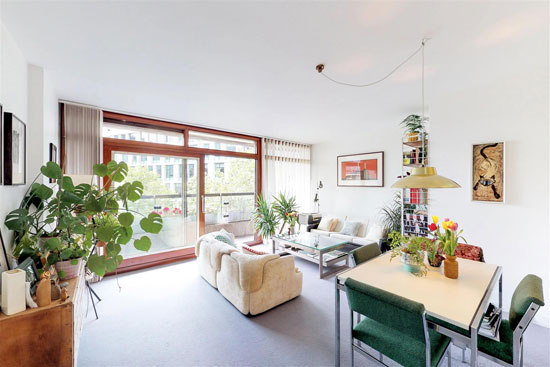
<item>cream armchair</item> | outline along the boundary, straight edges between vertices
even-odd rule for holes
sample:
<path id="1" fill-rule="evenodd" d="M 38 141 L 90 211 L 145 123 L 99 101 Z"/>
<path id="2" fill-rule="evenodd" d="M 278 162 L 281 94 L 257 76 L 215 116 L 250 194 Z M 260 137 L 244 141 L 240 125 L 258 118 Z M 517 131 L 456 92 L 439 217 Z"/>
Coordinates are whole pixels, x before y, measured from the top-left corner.
<path id="1" fill-rule="evenodd" d="M 265 255 L 254 255 L 242 254 L 234 247 L 217 240 L 211 236 L 205 235 L 198 240 L 195 249 L 200 275 L 214 287 L 243 314 L 259 314 L 296 297 L 302 292 L 302 274 L 295 266 L 293 256 Z"/>
<path id="2" fill-rule="evenodd" d="M 222 257 L 221 269 L 217 275 L 218 290 L 222 295 L 244 314 L 254 315 L 259 314 L 296 297 L 302 292 L 302 274 L 295 266 L 293 256 L 265 255 L 250 255 L 233 252 Z"/>

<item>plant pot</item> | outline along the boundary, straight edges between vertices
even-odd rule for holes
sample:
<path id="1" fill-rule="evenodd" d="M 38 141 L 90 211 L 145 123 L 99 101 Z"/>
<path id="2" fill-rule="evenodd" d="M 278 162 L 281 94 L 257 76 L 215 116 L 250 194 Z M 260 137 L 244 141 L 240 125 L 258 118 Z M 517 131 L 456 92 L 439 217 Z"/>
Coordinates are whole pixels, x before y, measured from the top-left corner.
<path id="1" fill-rule="evenodd" d="M 419 264 L 416 260 L 412 259 L 411 255 L 407 253 L 401 253 L 401 260 L 403 264 L 405 269 L 409 272 L 413 273 L 417 273 L 421 271 L 421 264 Z"/>
<path id="2" fill-rule="evenodd" d="M 71 264 L 72 260 L 72 259 L 57 262 L 55 265 L 56 270 L 58 274 L 58 276 L 61 271 L 65 272 L 65 276 L 63 278 L 59 277 L 60 279 L 65 280 L 72 279 L 78 276 L 78 274 L 82 260 L 82 258 L 77 258 L 78 261 L 76 265 Z"/>
<path id="3" fill-rule="evenodd" d="M 446 255 L 446 257 L 444 261 L 444 275 L 449 278 L 452 279 L 457 279 L 458 277 L 458 263 L 456 260 L 456 256 Z"/>
<path id="4" fill-rule="evenodd" d="M 428 255 L 428 265 L 434 268 L 438 268 L 441 267 L 444 257 L 440 256 L 441 255 L 436 255 L 433 261 L 432 261 Z"/>
<path id="5" fill-rule="evenodd" d="M 408 133 L 408 142 L 415 142 L 419 140 L 419 133 L 414 132 L 416 133 Z"/>

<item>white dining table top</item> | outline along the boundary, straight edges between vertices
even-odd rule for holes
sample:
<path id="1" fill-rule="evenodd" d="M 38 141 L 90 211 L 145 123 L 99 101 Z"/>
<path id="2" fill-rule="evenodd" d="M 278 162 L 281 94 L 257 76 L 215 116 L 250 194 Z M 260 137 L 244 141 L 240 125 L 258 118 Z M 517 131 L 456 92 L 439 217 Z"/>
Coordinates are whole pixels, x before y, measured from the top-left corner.
<path id="1" fill-rule="evenodd" d="M 496 265 L 464 259 L 457 258 L 459 265 L 459 274 L 458 279 L 446 278 L 443 273 L 443 265 L 437 270 L 429 270 L 426 276 L 419 277 L 405 270 L 400 258 L 396 256 L 390 263 L 390 251 L 380 256 L 337 275 L 343 283 L 347 277 L 423 304 L 427 313 L 455 325 L 468 330 L 483 298 L 487 291 L 492 292 L 488 288 L 494 275 L 500 268 Z"/>

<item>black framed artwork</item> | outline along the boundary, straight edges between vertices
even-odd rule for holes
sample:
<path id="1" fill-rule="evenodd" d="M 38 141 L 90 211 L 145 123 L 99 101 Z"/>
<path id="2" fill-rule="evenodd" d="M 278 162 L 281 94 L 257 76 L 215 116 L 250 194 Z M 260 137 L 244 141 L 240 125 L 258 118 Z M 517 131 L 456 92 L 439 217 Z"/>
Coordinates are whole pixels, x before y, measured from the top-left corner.
<path id="1" fill-rule="evenodd" d="M 52 143 L 50 143 L 49 146 L 49 161 L 56 163 L 58 163 L 57 158 L 57 146 Z M 50 183 L 54 183 L 55 181 L 55 179 L 51 179 L 50 177 L 49 181 Z"/>
<path id="2" fill-rule="evenodd" d="M 24 185 L 26 182 L 26 127 L 25 123 L 15 116 L 13 113 L 5 112 L 4 115 L 4 140 L 3 138 L 4 148 L 3 170 L 4 174 L 4 185 Z"/>

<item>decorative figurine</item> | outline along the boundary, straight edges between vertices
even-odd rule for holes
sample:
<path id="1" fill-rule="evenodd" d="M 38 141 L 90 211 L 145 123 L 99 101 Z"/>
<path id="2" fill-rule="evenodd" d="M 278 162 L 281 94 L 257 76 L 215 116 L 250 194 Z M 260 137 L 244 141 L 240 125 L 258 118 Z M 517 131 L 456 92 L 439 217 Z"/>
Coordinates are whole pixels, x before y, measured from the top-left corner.
<path id="1" fill-rule="evenodd" d="M 36 292 L 36 301 L 39 307 L 47 306 L 51 304 L 51 285 L 50 274 L 48 271 L 44 271 L 41 276 L 41 280 L 38 284 Z"/>

